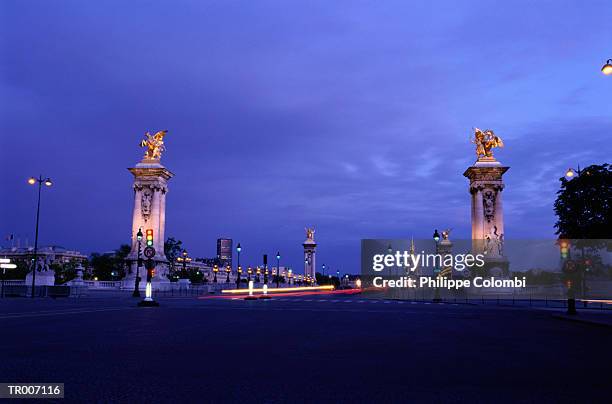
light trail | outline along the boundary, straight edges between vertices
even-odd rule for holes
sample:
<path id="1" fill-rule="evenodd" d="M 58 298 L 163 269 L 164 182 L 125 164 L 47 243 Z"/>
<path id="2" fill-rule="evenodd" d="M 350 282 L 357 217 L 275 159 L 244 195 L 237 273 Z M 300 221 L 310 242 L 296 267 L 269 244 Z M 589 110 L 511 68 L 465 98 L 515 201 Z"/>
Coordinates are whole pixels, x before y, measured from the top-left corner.
<path id="1" fill-rule="evenodd" d="M 346 289 L 342 290 L 329 290 L 301 291 L 285 293 L 276 293 L 273 297 L 291 297 L 302 296 L 325 295 L 347 295 L 361 293 L 361 289 Z M 249 296 L 247 291 L 243 290 L 243 294 L 233 294 L 210 296 L 203 296 L 197 298 L 199 299 L 241 299 Z M 262 294 L 258 294 L 257 297 L 264 295 Z"/>

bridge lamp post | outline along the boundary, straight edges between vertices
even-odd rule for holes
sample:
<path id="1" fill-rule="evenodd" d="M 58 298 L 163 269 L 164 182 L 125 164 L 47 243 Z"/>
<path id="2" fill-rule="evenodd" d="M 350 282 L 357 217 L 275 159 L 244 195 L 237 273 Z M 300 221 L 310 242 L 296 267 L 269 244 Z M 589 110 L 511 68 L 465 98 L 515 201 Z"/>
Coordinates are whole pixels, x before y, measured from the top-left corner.
<path id="1" fill-rule="evenodd" d="M 35 292 L 35 280 L 37 265 L 37 255 L 38 241 L 39 227 L 40 205 L 41 194 L 42 184 L 48 187 L 52 186 L 52 181 L 48 177 L 44 179 L 40 174 L 38 178 L 32 177 L 28 178 L 28 184 L 33 185 L 38 184 L 38 197 L 37 202 L 36 225 L 35 236 L 34 255 L 34 259 L 32 275 L 32 289 L 31 298 L 34 298 Z"/>

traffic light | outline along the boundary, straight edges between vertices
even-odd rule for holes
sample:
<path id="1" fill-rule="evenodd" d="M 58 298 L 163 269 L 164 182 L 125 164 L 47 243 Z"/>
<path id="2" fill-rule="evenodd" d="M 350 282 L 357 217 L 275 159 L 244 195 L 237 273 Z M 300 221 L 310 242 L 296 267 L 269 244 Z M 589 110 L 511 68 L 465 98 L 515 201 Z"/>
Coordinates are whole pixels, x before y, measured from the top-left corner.
<path id="1" fill-rule="evenodd" d="M 146 232 L 146 242 L 147 246 L 153 246 L 153 230 L 151 229 L 147 229 Z"/>
<path id="2" fill-rule="evenodd" d="M 561 258 L 566 260 L 569 256 L 570 243 L 569 240 L 564 239 L 560 239 L 559 242 Z"/>

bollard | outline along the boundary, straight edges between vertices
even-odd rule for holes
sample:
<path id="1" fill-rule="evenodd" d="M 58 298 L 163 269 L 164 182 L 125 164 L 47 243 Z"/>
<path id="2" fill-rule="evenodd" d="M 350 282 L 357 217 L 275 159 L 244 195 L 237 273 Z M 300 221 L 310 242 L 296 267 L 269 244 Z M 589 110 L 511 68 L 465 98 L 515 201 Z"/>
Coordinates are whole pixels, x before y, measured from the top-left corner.
<path id="1" fill-rule="evenodd" d="M 268 289 L 267 284 L 264 284 L 263 287 L 263 295 L 258 298 L 263 299 L 270 299 L 270 296 L 268 294 Z"/>
<path id="2" fill-rule="evenodd" d="M 254 296 L 253 295 L 253 289 L 254 283 L 251 279 L 248 283 L 248 296 L 244 298 L 246 299 L 244 300 L 256 300 L 258 299 Z M 266 288 L 264 286 L 264 291 L 267 292 Z"/>

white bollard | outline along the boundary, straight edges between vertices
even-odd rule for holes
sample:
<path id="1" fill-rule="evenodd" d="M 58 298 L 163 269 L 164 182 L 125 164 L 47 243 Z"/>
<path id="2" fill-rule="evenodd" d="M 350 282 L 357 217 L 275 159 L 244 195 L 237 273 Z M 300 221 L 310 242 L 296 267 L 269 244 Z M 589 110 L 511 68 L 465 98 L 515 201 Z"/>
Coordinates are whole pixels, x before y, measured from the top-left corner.
<path id="1" fill-rule="evenodd" d="M 253 287 L 254 283 L 251 279 L 248 284 L 249 292 L 249 296 L 253 296 Z"/>
<path id="2" fill-rule="evenodd" d="M 266 295 L 268 294 L 268 289 L 267 284 L 264 284 L 263 289 L 263 294 Z"/>

